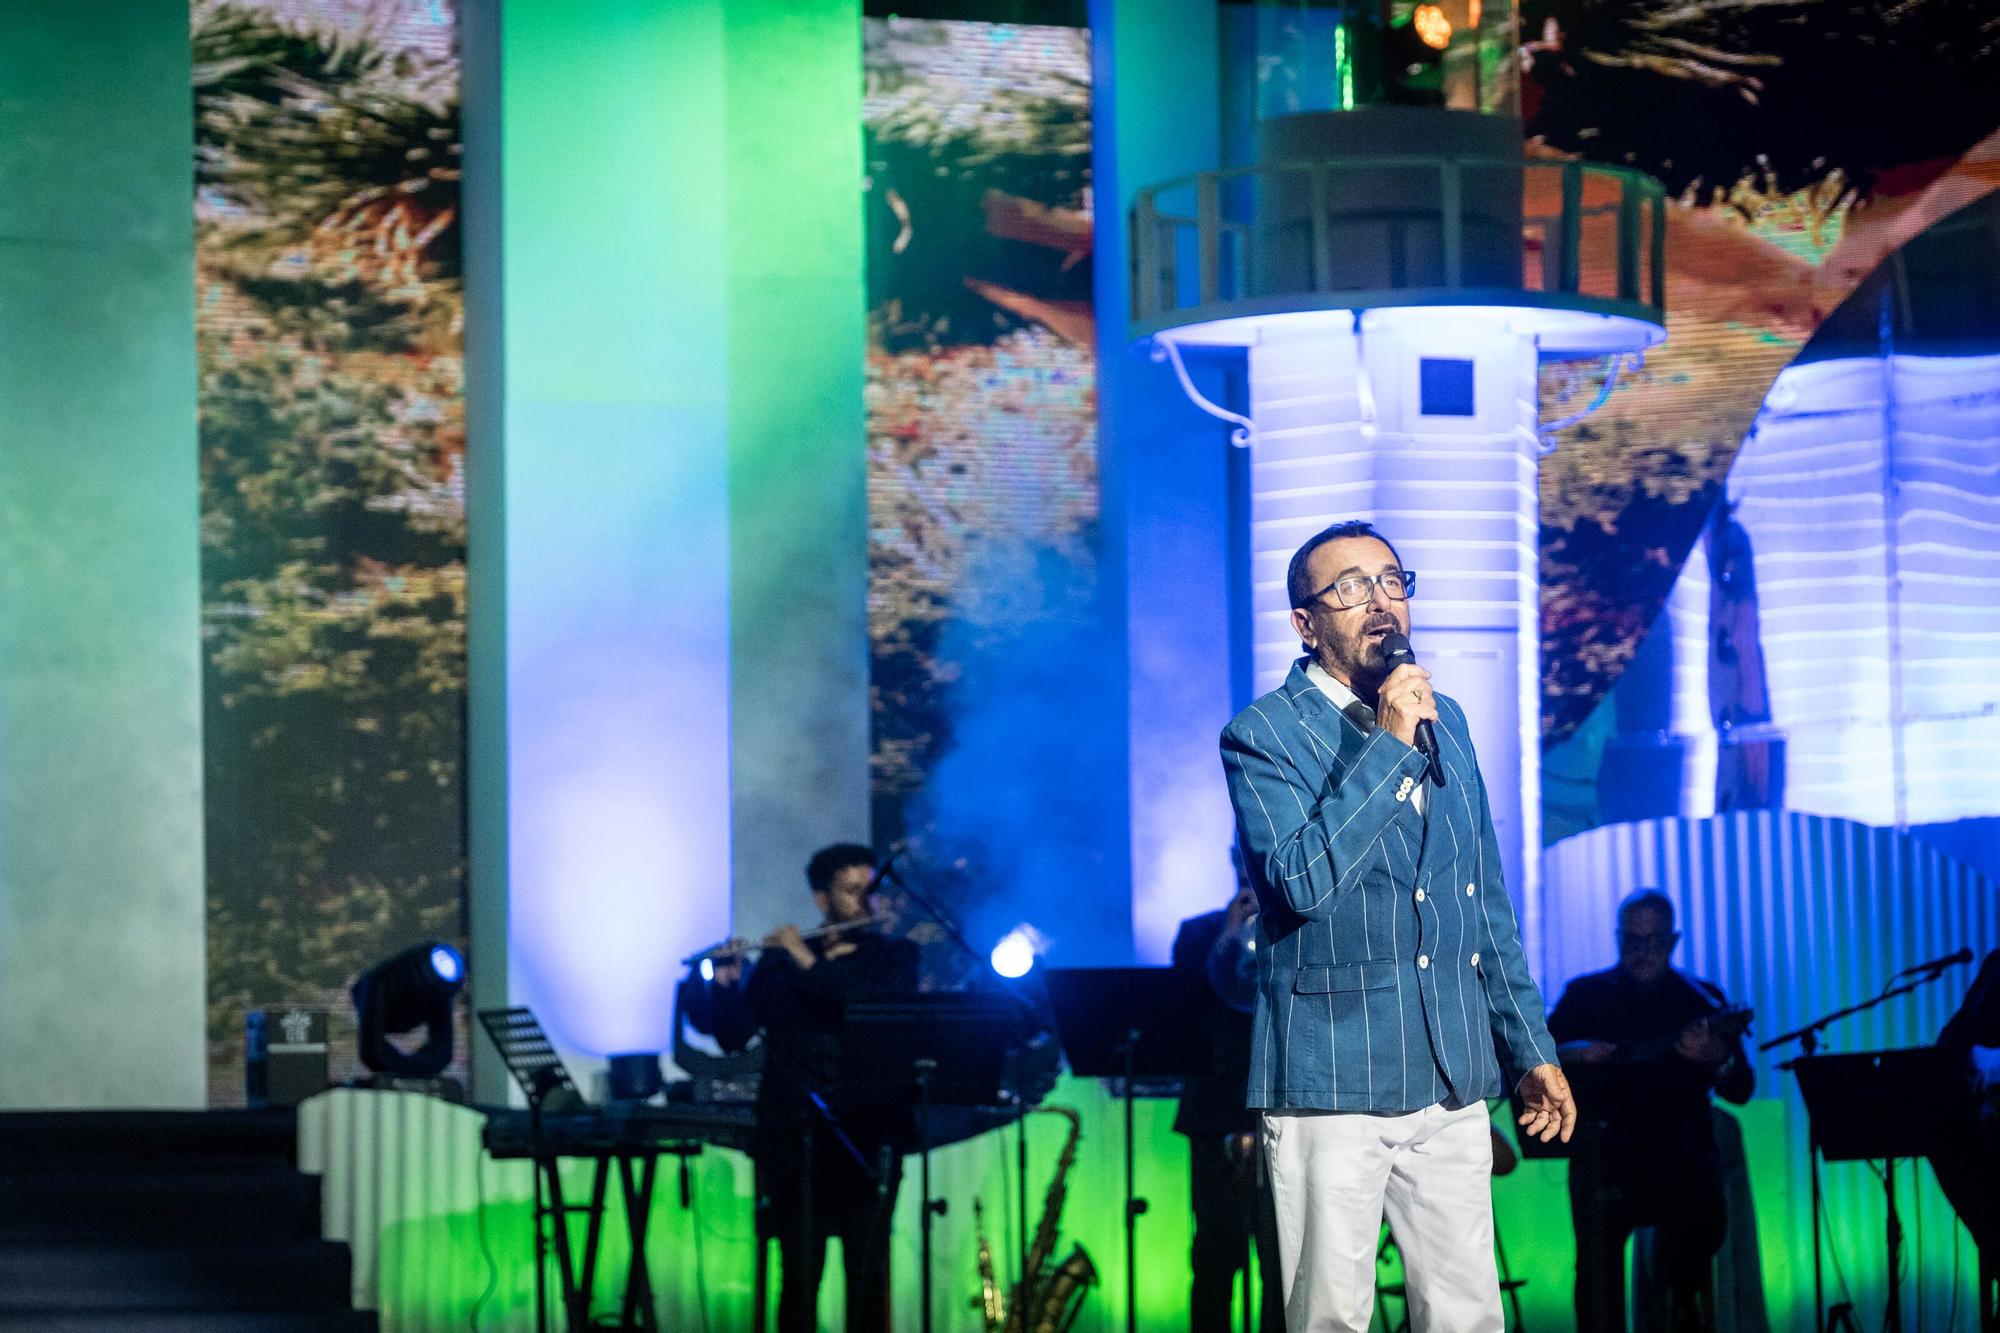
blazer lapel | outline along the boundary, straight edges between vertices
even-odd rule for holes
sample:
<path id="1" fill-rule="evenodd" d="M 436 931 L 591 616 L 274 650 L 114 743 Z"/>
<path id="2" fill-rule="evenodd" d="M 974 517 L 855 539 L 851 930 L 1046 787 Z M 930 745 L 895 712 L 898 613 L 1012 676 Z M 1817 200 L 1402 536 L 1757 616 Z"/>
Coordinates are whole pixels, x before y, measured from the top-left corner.
<path id="1" fill-rule="evenodd" d="M 1336 764 L 1342 775 L 1351 770 L 1373 735 L 1373 723 L 1349 717 L 1307 676 L 1302 658 L 1294 664 L 1282 689 L 1291 702 L 1311 749 L 1327 773 L 1333 771 Z M 1420 851 L 1428 820 L 1413 809 L 1414 802 L 1406 800 L 1396 814 L 1396 824 Z M 1436 790 L 1425 797 L 1428 809 Z"/>
<path id="2" fill-rule="evenodd" d="M 1305 674 L 1302 658 L 1292 669 L 1283 688 L 1292 703 L 1313 753 L 1326 771 L 1332 771 L 1336 762 L 1343 773 L 1350 769 L 1368 737 L 1361 725 L 1343 715 L 1338 706 Z"/>

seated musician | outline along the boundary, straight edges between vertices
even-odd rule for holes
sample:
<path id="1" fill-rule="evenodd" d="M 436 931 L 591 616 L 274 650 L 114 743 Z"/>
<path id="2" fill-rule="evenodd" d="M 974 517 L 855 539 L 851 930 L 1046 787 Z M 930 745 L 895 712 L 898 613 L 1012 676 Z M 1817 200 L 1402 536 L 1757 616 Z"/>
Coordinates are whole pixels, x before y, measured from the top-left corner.
<path id="1" fill-rule="evenodd" d="M 1255 1237 L 1262 1289 L 1259 1326 L 1263 1333 L 1284 1333 L 1284 1311 L 1274 1208 L 1256 1148 L 1257 1113 L 1246 1109 L 1255 991 L 1255 955 L 1250 945 L 1258 905 L 1238 860 L 1238 888 L 1227 907 L 1183 920 L 1173 944 L 1173 965 L 1194 992 L 1211 1074 L 1186 1081 L 1172 1129 L 1188 1137 L 1190 1152 L 1190 1202 L 1194 1225 L 1189 1316 L 1190 1333 L 1228 1333 L 1234 1280 L 1248 1262 L 1251 1236 Z"/>
<path id="2" fill-rule="evenodd" d="M 765 1053 L 754 1140 L 760 1237 L 778 1239 L 781 1258 L 780 1333 L 807 1333 L 816 1328 L 817 1295 L 829 1236 L 841 1238 L 846 1285 L 846 1328 L 858 1331 L 889 1328 L 889 1234 L 902 1168 L 893 1144 L 897 1127 L 876 1116 L 842 1114 L 838 1094 L 842 1017 L 847 1002 L 904 996 L 916 989 L 917 947 L 870 930 L 875 859 L 867 846 L 838 843 L 815 852 L 805 870 L 821 923 L 811 939 L 789 924 L 772 933 L 745 979 L 736 965 L 718 964 L 705 995 L 701 1025 L 727 1047 L 740 1046 L 757 1031 L 763 1034 Z"/>
<path id="3" fill-rule="evenodd" d="M 1591 1123 L 1581 1124 L 1570 1162 L 1569 1184 L 1578 1255 L 1575 1294 L 1577 1326 L 1586 1333 L 1625 1328 L 1624 1246 L 1636 1227 L 1655 1227 L 1661 1273 L 1668 1285 L 1673 1329 L 1712 1328 L 1711 1263 L 1727 1236 L 1725 1195 L 1710 1110 L 1711 1091 L 1738 1105 L 1751 1096 L 1755 1076 L 1742 1050 L 1740 1015 L 1724 1016 L 1728 1006 L 1719 988 L 1675 970 L 1668 961 L 1679 938 L 1672 903 L 1657 890 L 1639 890 L 1623 900 L 1617 918 L 1618 965 L 1571 981 L 1549 1017 L 1549 1028 Z"/>
<path id="4" fill-rule="evenodd" d="M 1936 1045 L 1953 1056 L 1965 1092 L 1944 1108 L 1941 1140 L 1930 1154 L 1936 1179 L 1973 1238 L 1978 1251 L 1979 1306 L 1976 1326 L 1984 1333 L 2000 1332 L 2000 1192 L 1993 1183 L 2000 1180 L 2000 950 L 1988 953 L 1960 1005 L 1940 1033 Z"/>

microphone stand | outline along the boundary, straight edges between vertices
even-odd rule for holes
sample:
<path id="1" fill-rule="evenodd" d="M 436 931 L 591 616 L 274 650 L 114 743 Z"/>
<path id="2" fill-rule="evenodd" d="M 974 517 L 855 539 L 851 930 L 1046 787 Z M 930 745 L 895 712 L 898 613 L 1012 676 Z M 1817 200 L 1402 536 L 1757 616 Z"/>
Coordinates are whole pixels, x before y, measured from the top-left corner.
<path id="1" fill-rule="evenodd" d="M 1801 1055 L 1780 1063 L 1777 1068 L 1790 1072 L 1800 1060 L 1814 1057 L 1826 1028 L 1842 1018 L 1861 1013 L 1941 979 L 1945 970 L 1965 960 L 1955 958 L 1921 965 L 1898 975 L 1893 981 L 1910 975 L 1913 979 L 1889 987 L 1868 1000 L 1835 1011 L 1794 1030 L 1759 1044 L 1759 1051 L 1768 1051 L 1793 1041 L 1800 1043 Z M 1902 1328 L 1900 1259 L 1902 1228 L 1895 1198 L 1894 1158 L 1887 1160 L 1884 1175 L 1886 1214 L 1885 1218 L 1888 1294 L 1885 1312 L 1885 1326 L 1894 1333 Z M 1814 1231 L 1815 1331 L 1825 1327 L 1822 1239 L 1823 1196 L 1819 1172 L 1817 1127 L 1809 1123 L 1809 1153 L 1812 1182 L 1812 1211 Z"/>
<path id="2" fill-rule="evenodd" d="M 970 942 L 953 916 L 941 904 L 894 871 L 890 871 L 887 878 L 893 879 L 922 911 L 925 916 L 940 928 L 957 951 L 976 968 L 986 965 L 986 959 Z M 1045 1016 L 1029 999 L 1008 986 L 987 992 L 1001 994 L 1020 1011 L 1038 1029 L 1045 1030 L 1050 1026 Z"/>
<path id="3" fill-rule="evenodd" d="M 1946 969 L 1957 964 L 1953 962 L 1928 965 L 1912 971 L 1921 973 L 1908 982 L 1888 988 L 1876 996 L 1826 1015 L 1793 1031 L 1765 1041 L 1758 1046 L 1759 1051 L 1768 1051 L 1793 1041 L 1800 1042 L 1803 1057 L 1815 1054 L 1824 1029 L 1840 1019 L 1876 1008 L 1888 1000 L 1914 991 L 1941 978 Z M 1785 1061 L 1779 1067 L 1788 1071 L 1795 1061 Z"/>
<path id="4" fill-rule="evenodd" d="M 924 1105 L 920 1124 L 922 1161 L 920 1172 L 922 1193 L 920 1253 L 923 1267 L 921 1329 L 927 1333 L 933 1328 L 932 1291 L 932 1230 L 935 1216 L 945 1211 L 946 1201 L 930 1198 L 929 1070 L 920 1069 L 918 1079 Z M 943 905 L 893 870 L 894 853 L 877 872 L 877 882 L 893 879 L 929 920 L 938 926 L 963 959 L 973 964 L 974 972 L 987 961 L 968 939 L 956 919 Z M 1021 1273 L 1017 1294 L 1024 1298 L 1028 1290 L 1026 1227 L 1026 1099 L 1024 1090 L 1017 1086 L 1013 1092 L 1022 1112 L 1016 1119 L 1017 1197 L 1017 1246 Z M 1022 1011 L 1034 1029 L 1046 1029 L 1046 1022 L 1033 1003 L 1011 988 L 1002 987 L 999 992 Z"/>

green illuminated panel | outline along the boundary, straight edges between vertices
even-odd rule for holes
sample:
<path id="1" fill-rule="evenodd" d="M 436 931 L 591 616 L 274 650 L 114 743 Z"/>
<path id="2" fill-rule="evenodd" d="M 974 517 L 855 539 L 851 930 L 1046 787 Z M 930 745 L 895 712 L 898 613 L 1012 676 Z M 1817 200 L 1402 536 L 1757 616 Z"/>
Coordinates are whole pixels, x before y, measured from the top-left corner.
<path id="1" fill-rule="evenodd" d="M 71 0 L 15 0 L 6 6 L 0 48 L 0 372 L 0 1070 L 0 1107 L 200 1105 L 203 973 L 201 749 L 189 37 L 186 0 L 79 6 Z"/>
<path id="2" fill-rule="evenodd" d="M 532 1328 L 534 1292 L 527 1169 L 518 1162 L 476 1164 L 478 1116 L 434 1103 L 429 1114 L 397 1114 L 362 1113 L 350 1132 L 371 1137 L 382 1162 L 424 1163 L 383 1181 L 382 1215 L 396 1217 L 379 1235 L 379 1299 L 385 1332 L 464 1324 L 476 1305 L 487 1332 Z M 747 1157 L 712 1149 L 689 1162 L 690 1209 L 681 1208 L 675 1161 L 665 1160 L 649 1229 L 649 1266 L 663 1327 L 697 1327 L 746 1328 L 753 1290 L 752 1171 Z M 935 1153 L 933 1189 L 948 1205 L 936 1224 L 936 1318 L 941 1330 L 977 1328 L 972 1302 L 979 1291 L 971 1202 L 982 1200 L 998 1279 L 1009 1286 L 1016 1264 L 1012 1129 L 1004 1129 Z M 1076 1327 L 1083 1333 L 1108 1333 L 1123 1327 L 1122 1106 L 1093 1081 L 1064 1078 L 1048 1101 L 1080 1110 L 1084 1128 L 1060 1221 L 1059 1255 L 1080 1242 L 1094 1260 L 1100 1278 Z M 1785 1139 L 1782 1101 L 1763 1098 L 1733 1112 L 1742 1127 L 1758 1243 L 1732 1242 L 1737 1255 L 1756 1266 L 1738 1273 L 1733 1288 L 1747 1295 L 1758 1286 L 1772 1329 L 1808 1328 L 1812 1289 L 1811 1255 L 1786 1248 L 1805 1203 L 1786 1195 L 1785 1173 L 1798 1145 Z M 1495 1182 L 1495 1214 L 1506 1274 L 1523 1283 L 1517 1295 L 1523 1327 L 1570 1328 L 1574 1250 L 1563 1161 L 1535 1159 Z M 1137 1106 L 1137 1189 L 1152 1205 L 1140 1222 L 1139 1326 L 1164 1333 L 1185 1328 L 1191 1222 L 1186 1200 L 1186 1141 L 1170 1131 L 1174 1102 L 1143 1099 Z M 918 1159 L 910 1158 L 897 1207 L 892 1263 L 897 1327 L 916 1328 L 920 1277 Z M 1933 1226 L 1920 1257 L 1911 1244 L 1909 1280 L 1943 1292 L 1954 1275 L 1970 1283 L 1971 1249 L 1960 1230 Z M 1028 1229 L 1039 1224 L 1068 1127 L 1062 1118 L 1036 1114 L 1029 1121 Z M 1859 1218 L 1836 1225 L 1832 1236 L 1854 1288 L 1879 1281 L 1880 1234 Z M 623 1221 L 613 1206 L 600 1259 L 599 1313 L 615 1312 L 627 1252 Z M 821 1328 L 838 1329 L 842 1280 L 835 1255 L 820 1294 Z M 1904 1205 L 1907 1224 L 1922 1214 L 1935 1224 L 1935 1191 L 1927 1185 Z M 564 1177 L 572 1198 L 587 1197 L 588 1165 L 577 1163 Z M 1399 1281 L 1400 1267 L 1389 1257 L 1378 1272 L 1385 1282 Z M 357 1264 L 378 1252 L 370 1240 L 356 1237 Z M 328 1173 L 329 1198 L 347 1197 L 345 1183 Z"/>

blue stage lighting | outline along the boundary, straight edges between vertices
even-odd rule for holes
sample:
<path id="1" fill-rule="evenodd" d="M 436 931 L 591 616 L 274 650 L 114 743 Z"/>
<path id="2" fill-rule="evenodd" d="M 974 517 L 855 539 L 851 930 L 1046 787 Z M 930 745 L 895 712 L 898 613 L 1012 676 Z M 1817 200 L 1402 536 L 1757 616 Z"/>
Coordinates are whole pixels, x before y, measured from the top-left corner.
<path id="1" fill-rule="evenodd" d="M 350 987 L 357 1018 L 358 1055 L 363 1066 L 377 1073 L 400 1077 L 435 1078 L 450 1064 L 453 1053 L 452 1004 L 465 979 L 464 959 L 455 948 L 436 940 L 408 948 L 363 972 Z M 425 1042 L 414 1051 L 404 1052 L 389 1042 L 389 1035 L 407 1033 L 424 1028 Z"/>
<path id="2" fill-rule="evenodd" d="M 1025 976 L 1034 966 L 1037 950 L 1032 932 L 1027 927 L 1015 927 L 993 947 L 990 957 L 991 968 L 1001 977 L 1012 980 Z"/>
<path id="3" fill-rule="evenodd" d="M 431 966 L 439 981 L 455 985 L 463 979 L 464 973 L 463 959 L 457 950 L 446 944 L 440 943 L 431 946 L 429 957 Z"/>

